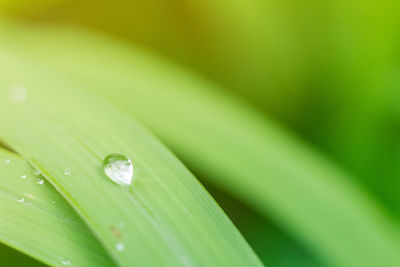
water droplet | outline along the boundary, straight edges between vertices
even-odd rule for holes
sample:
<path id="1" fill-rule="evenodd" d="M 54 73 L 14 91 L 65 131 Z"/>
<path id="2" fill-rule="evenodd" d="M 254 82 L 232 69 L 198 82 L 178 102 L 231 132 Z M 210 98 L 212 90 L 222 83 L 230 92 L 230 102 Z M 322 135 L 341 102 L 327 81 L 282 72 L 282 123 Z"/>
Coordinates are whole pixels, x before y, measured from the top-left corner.
<path id="1" fill-rule="evenodd" d="M 53 204 L 57 203 L 53 200 L 52 203 Z"/>
<path id="2" fill-rule="evenodd" d="M 71 260 L 65 258 L 61 260 L 61 262 L 64 266 L 68 266 L 71 265 Z"/>
<path id="3" fill-rule="evenodd" d="M 64 175 L 69 176 L 71 175 L 71 171 L 67 169 L 64 170 Z"/>
<path id="4" fill-rule="evenodd" d="M 125 248 L 124 244 L 120 243 L 119 242 L 116 246 L 116 250 L 120 252 L 124 251 L 125 249 Z"/>
<path id="5" fill-rule="evenodd" d="M 122 221 L 117 225 L 121 228 L 123 228 L 125 226 L 125 222 L 123 221 Z"/>
<path id="6" fill-rule="evenodd" d="M 131 184 L 133 175 L 133 166 L 131 160 L 125 156 L 120 154 L 112 153 L 105 158 L 103 162 L 103 167 L 105 175 L 118 184 L 123 186 L 127 186 Z"/>
<path id="7" fill-rule="evenodd" d="M 7 159 L 3 162 L 6 164 L 10 164 L 12 162 L 8 159 Z"/>
<path id="8" fill-rule="evenodd" d="M 27 175 L 21 175 L 20 178 L 25 179 L 27 178 Z"/>
<path id="9" fill-rule="evenodd" d="M 34 170 L 33 174 L 38 176 L 39 175 L 42 173 L 40 171 L 36 169 L 37 170 Z"/>
<path id="10" fill-rule="evenodd" d="M 26 97 L 27 97 L 27 93 L 25 88 L 19 85 L 15 85 L 9 88 L 9 96 L 12 101 L 17 103 L 21 103 L 21 102 L 25 101 Z"/>
<path id="11" fill-rule="evenodd" d="M 22 198 L 18 200 L 19 203 L 23 203 L 25 200 L 26 199 Z"/>
<path id="12" fill-rule="evenodd" d="M 32 202 L 28 202 L 27 205 L 31 206 L 32 204 Z"/>
<path id="13" fill-rule="evenodd" d="M 41 178 L 37 180 L 36 183 L 40 185 L 42 185 L 44 183 L 44 179 Z"/>

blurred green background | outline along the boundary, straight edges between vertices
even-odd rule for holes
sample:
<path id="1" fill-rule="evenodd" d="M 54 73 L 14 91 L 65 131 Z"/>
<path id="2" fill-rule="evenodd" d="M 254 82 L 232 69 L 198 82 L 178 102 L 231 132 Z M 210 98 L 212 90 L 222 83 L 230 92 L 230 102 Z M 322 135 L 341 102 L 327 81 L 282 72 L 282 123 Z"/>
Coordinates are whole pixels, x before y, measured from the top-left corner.
<path id="1" fill-rule="evenodd" d="M 400 20 L 399 12 L 400 2 L 387 0 L 380 1 L 342 0 L 337 1 L 251 0 L 244 1 L 210 0 L 136 0 L 112 1 L 64 0 L 8 1 L 0 0 L 0 11 L 2 15 L 33 24 L 47 24 L 62 23 L 78 25 L 100 31 L 148 48 L 220 85 L 231 93 L 242 98 L 268 117 L 283 125 L 355 177 L 358 186 L 378 202 L 383 212 L 397 222 L 400 214 L 400 87 L 400 53 Z M 318 256 L 311 253 L 272 220 L 267 220 L 223 190 L 205 184 L 207 188 L 227 213 L 263 261 L 270 266 L 321 266 Z M 188 166 L 201 179 L 204 174 L 199 170 L 194 170 Z"/>

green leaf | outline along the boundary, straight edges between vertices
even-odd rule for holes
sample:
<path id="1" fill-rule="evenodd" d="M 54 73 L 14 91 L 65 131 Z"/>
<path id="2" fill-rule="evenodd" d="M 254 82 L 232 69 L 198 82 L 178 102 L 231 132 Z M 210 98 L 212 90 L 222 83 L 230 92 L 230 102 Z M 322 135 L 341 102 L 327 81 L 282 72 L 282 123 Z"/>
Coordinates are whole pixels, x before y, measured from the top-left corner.
<path id="1" fill-rule="evenodd" d="M 239 100 L 222 93 L 218 87 L 157 58 L 141 50 L 83 32 L 63 30 L 57 27 L 57 31 L 42 29 L 31 39 L 21 35 L 19 41 L 10 42 L 9 51 L 16 51 L 19 55 L 63 71 L 112 100 L 126 111 L 139 118 L 154 130 L 196 169 L 202 171 L 211 182 L 233 193 L 268 217 L 272 217 L 301 241 L 312 249 L 328 263 L 338 266 L 393 266 L 400 262 L 400 243 L 396 224 L 379 206 L 351 181 L 351 177 L 322 156 Z M 28 42 L 33 52 L 23 49 Z"/>
<path id="2" fill-rule="evenodd" d="M 23 60 L 18 60 L 3 50 L 0 50 L 0 71 L 2 75 L 0 82 L 0 113 L 8 115 L 0 117 L 0 138 L 42 172 L 45 176 L 68 201 L 94 233 L 118 265 L 125 266 L 134 264 L 138 266 L 182 265 L 223 266 L 241 265 L 252 266 L 261 265 L 258 259 L 239 233 L 217 205 L 186 168 L 161 144 L 145 130 L 117 108 L 93 94 L 86 92 L 85 87 L 73 82 L 50 70 L 43 70 L 36 64 L 30 64 Z M 123 154 L 132 160 L 134 167 L 135 183 L 129 187 L 123 187 L 114 183 L 102 173 L 102 159 L 112 152 Z M 21 85 L 26 89 L 27 98 L 15 97 L 15 90 L 22 90 Z M 64 175 L 67 170 L 71 175 Z"/>
<path id="3" fill-rule="evenodd" d="M 47 266 L 42 263 L 33 259 L 30 257 L 23 254 L 12 248 L 1 243 L 0 244 L 0 256 L 2 260 L 2 266 L 6 267 L 21 266 L 38 267 L 42 267 Z"/>
<path id="4" fill-rule="evenodd" d="M 44 181 L 43 177 L 34 174 L 34 169 L 22 159 L 13 153 L 0 149 L 0 175 L 2 183 L 0 185 L 0 241 L 25 253 L 47 264 L 55 266 L 61 266 L 63 261 L 72 263 L 77 266 L 114 266 L 104 250 L 92 234 L 68 204 L 51 185 Z M 5 263 L 2 257 L 2 265 Z"/>

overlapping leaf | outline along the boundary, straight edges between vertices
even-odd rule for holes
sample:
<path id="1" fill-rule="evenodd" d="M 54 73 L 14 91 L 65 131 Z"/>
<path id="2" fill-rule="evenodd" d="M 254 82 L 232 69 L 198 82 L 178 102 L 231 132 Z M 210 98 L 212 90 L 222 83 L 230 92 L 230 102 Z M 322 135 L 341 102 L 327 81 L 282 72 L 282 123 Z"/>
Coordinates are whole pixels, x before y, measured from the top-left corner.
<path id="1" fill-rule="evenodd" d="M 69 263 L 78 266 L 115 266 L 102 247 L 69 205 L 53 187 L 40 175 L 35 174 L 33 168 L 17 155 L 0 149 L 0 175 L 1 179 L 0 190 L 0 241 L 9 245 L 47 264 L 54 266 L 61 266 Z"/>

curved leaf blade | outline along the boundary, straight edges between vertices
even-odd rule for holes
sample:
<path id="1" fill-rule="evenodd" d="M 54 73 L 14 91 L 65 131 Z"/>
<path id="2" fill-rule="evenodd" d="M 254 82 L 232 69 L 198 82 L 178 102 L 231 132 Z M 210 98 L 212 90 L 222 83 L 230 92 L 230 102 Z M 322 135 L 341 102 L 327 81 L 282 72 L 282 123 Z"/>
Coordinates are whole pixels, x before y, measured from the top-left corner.
<path id="1" fill-rule="evenodd" d="M 78 266 L 115 266 L 97 240 L 63 198 L 46 182 L 40 184 L 36 183 L 43 179 L 34 174 L 34 169 L 22 159 L 13 153 L 0 149 L 0 175 L 1 179 L 0 190 L 0 241 L 51 266 L 64 266 L 63 261 Z M 22 180 L 21 175 L 28 176 Z M 2 264 L 6 264 L 3 260 Z"/>
<path id="2" fill-rule="evenodd" d="M 10 116 L 0 116 L 0 138 L 39 169 L 44 175 L 69 202 L 105 247 L 111 257 L 121 266 L 136 265 L 200 265 L 204 266 L 261 265 L 258 259 L 226 216 L 191 174 L 173 155 L 145 130 L 116 108 L 77 85 L 51 71 L 43 71 L 35 65 L 30 65 L 0 51 L 0 72 L 4 74 L 0 80 L 0 112 Z M 121 153 L 127 156 L 134 162 L 136 179 L 135 185 L 127 188 L 116 185 L 102 174 L 101 164 L 104 157 L 113 152 Z M 28 96 L 25 102 L 17 103 L 10 101 L 8 89 L 16 84 L 26 86 Z M 64 175 L 65 170 L 71 171 L 71 175 Z M 121 252 L 120 243 L 126 248 Z"/>

